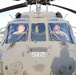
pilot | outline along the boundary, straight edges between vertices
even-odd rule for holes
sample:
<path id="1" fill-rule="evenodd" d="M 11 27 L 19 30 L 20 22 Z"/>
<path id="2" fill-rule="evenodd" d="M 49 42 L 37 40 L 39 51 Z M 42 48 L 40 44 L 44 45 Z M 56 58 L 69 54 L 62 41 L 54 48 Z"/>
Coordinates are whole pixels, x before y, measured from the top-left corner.
<path id="1" fill-rule="evenodd" d="M 28 33 L 27 30 L 25 29 L 25 26 L 21 24 L 17 27 L 17 31 L 14 32 L 14 33 L 12 34 L 11 38 L 9 39 L 9 42 L 15 41 L 18 40 L 20 38 L 20 41 L 26 41 L 27 40 L 28 35 L 27 36 Z M 26 31 L 25 30 L 26 30 Z"/>
<path id="2" fill-rule="evenodd" d="M 63 31 L 60 30 L 60 26 L 59 25 L 55 25 L 53 29 L 54 32 L 58 35 L 63 36 L 61 37 L 65 36 L 67 41 L 68 39 L 69 41 L 69 38 L 67 34 Z"/>
<path id="3" fill-rule="evenodd" d="M 38 24 L 35 28 L 35 32 L 38 33 L 39 33 L 39 29 Z"/>
<path id="4" fill-rule="evenodd" d="M 25 26 L 23 25 L 19 25 L 16 32 L 12 33 L 15 34 L 23 34 L 25 30 Z"/>

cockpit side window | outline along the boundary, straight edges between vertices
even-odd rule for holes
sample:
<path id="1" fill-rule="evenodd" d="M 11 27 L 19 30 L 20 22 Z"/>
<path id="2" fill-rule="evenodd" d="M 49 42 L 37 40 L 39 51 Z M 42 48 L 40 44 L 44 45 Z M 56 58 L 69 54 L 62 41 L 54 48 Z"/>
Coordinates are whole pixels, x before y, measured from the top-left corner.
<path id="1" fill-rule="evenodd" d="M 34 24 L 33 22 L 32 26 L 31 37 L 32 42 L 33 41 L 45 41 L 46 39 L 45 31 L 45 27 L 44 23 L 36 23 Z"/>
<path id="2" fill-rule="evenodd" d="M 21 41 L 27 41 L 28 39 L 28 27 L 29 29 L 28 24 L 10 24 L 9 31 L 8 35 L 9 33 L 8 37 L 8 43 L 12 42 Z"/>
<path id="3" fill-rule="evenodd" d="M 56 41 L 61 40 L 62 41 L 71 43 L 72 41 L 71 42 L 70 31 L 68 25 L 65 23 L 50 23 L 48 24 L 49 34 L 49 40 L 52 41 Z"/>

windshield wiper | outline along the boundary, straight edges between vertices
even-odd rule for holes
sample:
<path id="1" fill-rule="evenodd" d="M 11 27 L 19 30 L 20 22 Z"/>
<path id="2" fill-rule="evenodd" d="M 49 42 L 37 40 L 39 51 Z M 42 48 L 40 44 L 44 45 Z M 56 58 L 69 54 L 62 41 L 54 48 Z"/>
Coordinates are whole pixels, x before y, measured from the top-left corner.
<path id="1" fill-rule="evenodd" d="M 14 42 L 18 42 L 17 41 L 21 40 L 21 39 L 24 35 L 27 36 L 27 32 L 22 33 L 24 34 L 20 34 L 22 35 Z"/>
<path id="2" fill-rule="evenodd" d="M 25 31 L 18 39 L 10 43 L 10 47 L 13 47 L 17 41 L 19 41 L 24 35 L 27 36 L 27 33 Z"/>
<path id="3" fill-rule="evenodd" d="M 55 37 L 60 41 L 62 41 L 57 35 L 54 31 L 51 30 L 50 35 L 51 33 L 51 38 L 53 38 L 53 35 Z"/>
<path id="4" fill-rule="evenodd" d="M 25 33 L 21 34 L 21 36 L 16 40 L 11 43 L 14 43 L 22 39 L 24 35 L 27 36 L 27 32 L 23 32 Z M 26 38 L 25 37 L 25 39 L 26 39 Z"/>

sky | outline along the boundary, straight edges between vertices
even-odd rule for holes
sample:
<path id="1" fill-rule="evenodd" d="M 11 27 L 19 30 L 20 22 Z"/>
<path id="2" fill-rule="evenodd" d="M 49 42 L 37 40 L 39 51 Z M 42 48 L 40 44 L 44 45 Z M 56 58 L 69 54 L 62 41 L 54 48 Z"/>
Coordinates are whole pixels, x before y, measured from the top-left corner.
<path id="1" fill-rule="evenodd" d="M 15 10 L 7 11 L 7 12 L 0 13 L 0 28 L 5 27 L 9 21 L 11 21 L 13 19 L 10 16 L 11 15 L 12 17 L 15 18 L 15 15 L 17 12 L 21 12 L 22 13 L 22 12 L 28 12 L 29 11 L 29 6 L 27 7 L 16 9 Z M 58 11 L 62 13 L 63 17 L 65 17 L 66 20 L 68 20 L 70 22 L 71 26 L 75 26 L 76 27 L 76 14 L 73 13 L 63 9 L 57 7 L 54 7 L 54 6 L 49 6 L 48 10 L 49 9 L 49 11 L 58 12 Z M 76 0 L 55 0 L 55 1 L 51 2 L 53 4 L 61 5 L 61 6 L 67 7 L 73 9 L 73 10 L 76 10 L 75 6 L 76 7 Z M 21 1 L 13 1 L 13 0 L 0 0 L 0 9 L 5 8 L 5 7 L 12 6 L 12 5 L 16 5 L 17 4 L 25 2 L 25 0 L 21 0 Z M 32 6 L 32 10 L 34 10 L 35 9 L 34 6 Z M 42 9 L 45 10 L 45 7 L 42 6 Z M 74 32 L 76 32 L 76 29 L 73 29 Z M 28 10 L 26 11 L 26 10 Z M 67 15 L 67 16 L 66 15 Z M 65 16 L 66 16 L 66 17 Z"/>

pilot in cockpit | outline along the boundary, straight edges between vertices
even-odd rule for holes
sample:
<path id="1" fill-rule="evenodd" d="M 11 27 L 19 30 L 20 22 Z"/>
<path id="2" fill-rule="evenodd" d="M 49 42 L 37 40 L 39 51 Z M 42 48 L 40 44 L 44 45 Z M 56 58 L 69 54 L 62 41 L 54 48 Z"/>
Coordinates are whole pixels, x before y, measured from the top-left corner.
<path id="1" fill-rule="evenodd" d="M 18 40 L 22 41 L 26 41 L 28 36 L 28 32 L 26 27 L 22 24 L 20 24 L 19 26 L 18 24 L 17 30 L 14 32 L 13 33 L 9 39 L 9 42 L 12 42 Z"/>
<path id="2" fill-rule="evenodd" d="M 14 34 L 23 34 L 25 30 L 25 26 L 23 25 L 19 25 L 17 29 L 18 30 L 13 33 Z"/>
<path id="3" fill-rule="evenodd" d="M 67 41 L 68 39 L 69 41 L 69 38 L 67 34 L 63 31 L 61 30 L 59 25 L 55 25 L 53 29 L 54 32 L 58 35 L 63 36 L 61 37 L 65 36 Z"/>

